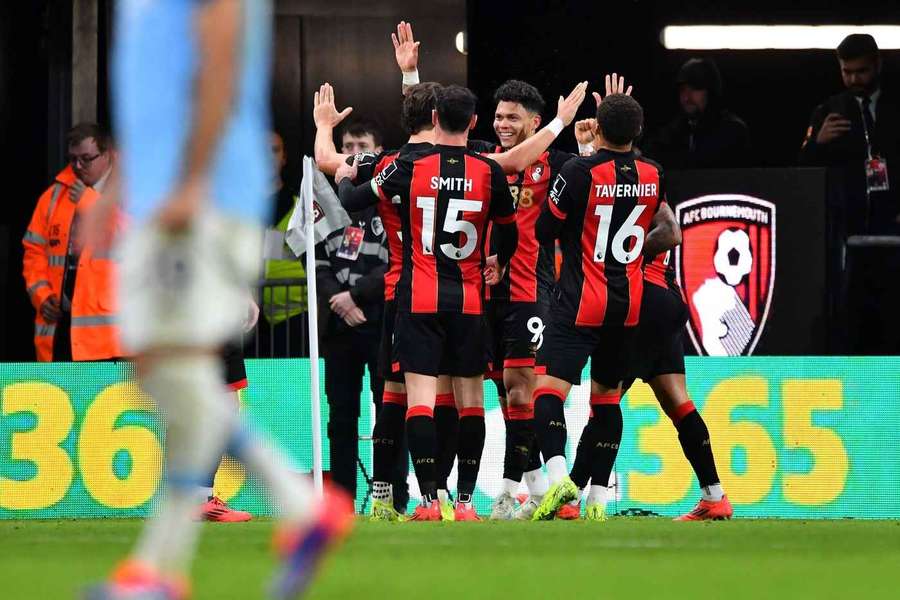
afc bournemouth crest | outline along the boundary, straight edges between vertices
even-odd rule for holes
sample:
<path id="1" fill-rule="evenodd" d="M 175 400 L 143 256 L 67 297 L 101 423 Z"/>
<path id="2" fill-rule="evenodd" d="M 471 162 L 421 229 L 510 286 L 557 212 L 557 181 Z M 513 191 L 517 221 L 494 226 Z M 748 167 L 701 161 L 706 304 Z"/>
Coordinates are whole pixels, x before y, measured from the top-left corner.
<path id="1" fill-rule="evenodd" d="M 772 298 L 775 276 L 775 206 L 770 202 L 749 196 L 733 194 L 719 194 L 699 197 L 679 204 L 676 208 L 676 217 L 682 229 L 683 242 L 676 250 L 677 278 L 684 291 L 690 312 L 687 328 L 698 355 L 735 356 L 752 354 L 765 326 Z"/>

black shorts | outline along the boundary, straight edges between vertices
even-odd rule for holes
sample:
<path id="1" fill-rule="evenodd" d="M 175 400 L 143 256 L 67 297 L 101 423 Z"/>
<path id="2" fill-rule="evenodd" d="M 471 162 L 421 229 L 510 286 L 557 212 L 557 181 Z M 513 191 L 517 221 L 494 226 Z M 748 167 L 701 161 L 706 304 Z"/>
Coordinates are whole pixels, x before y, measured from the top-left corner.
<path id="1" fill-rule="evenodd" d="M 637 344 L 628 372 L 628 380 L 640 379 L 647 382 L 660 375 L 685 373 L 684 360 L 684 342 L 683 338 L 688 315 L 688 309 L 678 291 L 672 290 L 653 284 L 646 283 L 644 287 Z"/>
<path id="2" fill-rule="evenodd" d="M 532 303 L 498 300 L 485 302 L 485 321 L 487 329 L 487 352 L 488 372 L 486 376 L 490 378 L 502 378 L 503 368 L 534 367 L 538 350 L 543 344 L 548 311 L 546 302 L 540 301 Z"/>
<path id="3" fill-rule="evenodd" d="M 238 342 L 227 342 L 223 348 L 221 355 L 225 373 L 225 381 L 229 389 L 236 391 L 248 387 L 247 376 L 244 363 L 244 354 L 242 345 Z"/>
<path id="4" fill-rule="evenodd" d="M 432 376 L 445 375 L 464 377 L 483 375 L 486 366 L 485 355 L 485 330 L 483 316 L 446 312 L 424 314 L 398 311 L 394 330 L 393 369 L 405 372 Z"/>
<path id="5" fill-rule="evenodd" d="M 549 321 L 544 333 L 544 343 L 538 354 L 536 372 L 549 375 L 576 385 L 580 383 L 583 369 L 589 358 L 591 362 L 590 379 L 606 387 L 614 388 L 625 379 L 638 332 L 636 327 L 613 326 L 581 327 L 551 314 Z"/>
<path id="6" fill-rule="evenodd" d="M 385 301 L 381 337 L 379 342 L 378 363 L 378 374 L 386 381 L 401 384 L 405 383 L 403 372 L 400 370 L 394 371 L 392 367 L 394 362 L 393 353 L 394 330 L 397 311 L 396 310 L 396 300 Z"/>

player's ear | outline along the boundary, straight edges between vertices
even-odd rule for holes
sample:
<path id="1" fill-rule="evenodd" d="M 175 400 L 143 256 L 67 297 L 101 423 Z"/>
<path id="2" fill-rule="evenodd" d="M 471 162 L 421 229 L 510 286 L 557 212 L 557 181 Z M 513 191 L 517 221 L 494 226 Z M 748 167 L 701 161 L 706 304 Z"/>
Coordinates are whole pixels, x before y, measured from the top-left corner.
<path id="1" fill-rule="evenodd" d="M 542 120 L 541 115 L 536 113 L 532 116 L 533 130 L 533 131 L 537 131 L 540 127 Z"/>
<path id="2" fill-rule="evenodd" d="M 477 121 L 477 114 L 473 114 L 470 120 L 469 129 L 469 130 L 473 130 L 475 128 Z"/>

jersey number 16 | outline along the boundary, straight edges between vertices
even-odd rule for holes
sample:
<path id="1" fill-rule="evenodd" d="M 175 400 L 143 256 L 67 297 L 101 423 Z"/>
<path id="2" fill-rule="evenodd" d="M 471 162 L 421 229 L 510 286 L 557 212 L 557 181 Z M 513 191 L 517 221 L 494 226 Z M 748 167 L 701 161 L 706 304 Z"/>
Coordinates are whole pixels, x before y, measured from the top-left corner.
<path id="1" fill-rule="evenodd" d="M 622 264 L 628 264 L 637 259 L 641 252 L 644 243 L 645 233 L 644 229 L 637 225 L 637 221 L 647 206 L 639 204 L 635 206 L 620 228 L 613 237 L 610 249 L 615 260 Z M 594 262 L 605 262 L 614 206 L 607 204 L 595 206 L 595 215 L 599 216 L 599 220 L 593 258 Z M 631 237 L 635 238 L 635 242 L 630 249 L 625 245 Z"/>

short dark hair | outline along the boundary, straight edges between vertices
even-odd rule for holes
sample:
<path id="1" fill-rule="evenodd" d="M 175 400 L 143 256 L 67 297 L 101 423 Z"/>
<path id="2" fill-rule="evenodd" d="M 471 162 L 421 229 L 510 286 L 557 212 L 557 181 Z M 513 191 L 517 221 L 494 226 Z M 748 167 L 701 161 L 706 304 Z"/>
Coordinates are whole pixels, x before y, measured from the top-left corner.
<path id="1" fill-rule="evenodd" d="M 90 138 L 94 139 L 98 148 L 101 153 L 105 153 L 112 145 L 112 139 L 108 129 L 98 123 L 90 122 L 85 122 L 74 125 L 66 134 L 66 143 L 67 147 L 78 145 L 83 141 Z"/>
<path id="2" fill-rule="evenodd" d="M 435 90 L 435 108 L 441 128 L 450 133 L 462 133 L 468 130 L 472 117 L 476 112 L 477 98 L 473 92 L 465 87 L 454 84 Z"/>
<path id="3" fill-rule="evenodd" d="M 383 141 L 383 135 L 381 129 L 377 123 L 373 120 L 362 118 L 351 120 L 342 128 L 340 134 L 341 140 L 346 134 L 355 137 L 363 137 L 367 135 L 372 135 L 375 146 L 381 146 Z"/>
<path id="4" fill-rule="evenodd" d="M 545 101 L 536 87 L 526 82 L 519 80 L 511 79 L 503 83 L 494 93 L 494 102 L 497 104 L 502 101 L 517 103 L 521 104 L 528 112 L 540 114 L 543 110 L 545 106 Z"/>
<path id="5" fill-rule="evenodd" d="M 879 54 L 879 50 L 875 39 L 870 34 L 850 34 L 844 38 L 837 48 L 837 55 L 840 60 L 850 60 L 867 57 L 877 58 Z"/>
<path id="6" fill-rule="evenodd" d="M 432 128 L 432 112 L 435 107 L 434 92 L 442 86 L 435 82 L 423 82 L 410 86 L 407 90 L 402 104 L 401 115 L 401 126 L 410 136 Z"/>
<path id="7" fill-rule="evenodd" d="M 614 145 L 625 145 L 631 142 L 640 135 L 643 124 L 643 110 L 639 103 L 630 96 L 623 94 L 612 94 L 603 99 L 597 110 L 597 120 L 598 126 L 605 139 Z"/>

